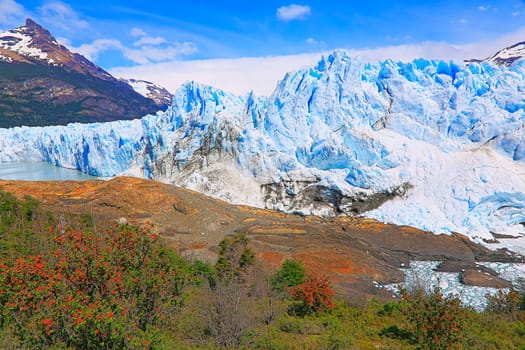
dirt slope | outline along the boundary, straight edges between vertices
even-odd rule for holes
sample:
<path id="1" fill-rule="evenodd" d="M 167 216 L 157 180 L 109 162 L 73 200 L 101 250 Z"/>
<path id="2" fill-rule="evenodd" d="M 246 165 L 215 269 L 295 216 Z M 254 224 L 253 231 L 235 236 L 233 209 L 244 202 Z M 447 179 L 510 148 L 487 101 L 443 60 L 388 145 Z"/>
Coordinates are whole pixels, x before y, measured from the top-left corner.
<path id="1" fill-rule="evenodd" d="M 329 274 L 338 292 L 359 297 L 374 295 L 387 296 L 385 292 L 374 287 L 373 281 L 384 283 L 397 282 L 402 280 L 401 264 L 408 264 L 410 259 L 429 259 L 453 262 L 463 269 L 480 260 L 507 261 L 513 258 L 504 252 L 494 252 L 473 243 L 461 235 L 439 236 L 412 228 L 383 224 L 370 219 L 352 218 L 325 219 L 317 217 L 305 217 L 243 206 L 233 206 L 225 202 L 213 199 L 189 190 L 137 178 L 121 177 L 108 181 L 66 182 L 54 181 L 46 182 L 0 181 L 0 188 L 19 196 L 30 195 L 41 201 L 44 207 L 59 211 L 92 214 L 96 220 L 126 220 L 139 222 L 150 221 L 155 225 L 155 229 L 183 254 L 213 261 L 218 250 L 217 245 L 227 234 L 246 233 L 251 240 L 251 244 L 266 269 L 275 269 L 287 258 L 300 259 L 309 270 Z"/>

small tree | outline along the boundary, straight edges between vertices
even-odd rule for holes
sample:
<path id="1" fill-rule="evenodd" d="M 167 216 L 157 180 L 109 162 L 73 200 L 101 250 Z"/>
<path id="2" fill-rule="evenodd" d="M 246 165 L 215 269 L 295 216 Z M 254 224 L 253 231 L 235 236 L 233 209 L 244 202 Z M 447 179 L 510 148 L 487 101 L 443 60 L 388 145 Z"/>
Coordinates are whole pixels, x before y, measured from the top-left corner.
<path id="1" fill-rule="evenodd" d="M 250 288 L 254 278 L 255 253 L 247 246 L 249 241 L 246 235 L 237 234 L 221 241 L 219 245 L 220 249 L 218 261 L 215 266 L 216 273 L 214 281 L 208 275 L 208 285 L 202 296 L 200 303 L 201 317 L 208 332 L 215 344 L 227 347 L 238 347 L 241 337 L 256 323 L 256 314 L 254 304 L 250 297 Z"/>
<path id="2" fill-rule="evenodd" d="M 223 279 L 233 279 L 233 278 L 242 280 L 246 278 L 250 273 L 255 261 L 255 255 L 251 249 L 247 246 L 249 241 L 246 235 L 242 234 L 238 234 L 224 239 L 219 243 L 220 248 L 219 257 L 216 265 L 217 275 Z"/>
<path id="3" fill-rule="evenodd" d="M 279 293 L 282 293 L 289 290 L 289 288 L 294 287 L 304 282 L 305 282 L 307 275 L 306 270 L 302 264 L 298 261 L 286 259 L 283 263 L 280 269 L 275 272 L 271 279 L 271 289 Z"/>
<path id="4" fill-rule="evenodd" d="M 256 317 L 256 311 L 253 304 L 247 294 L 245 286 L 240 283 L 234 281 L 218 280 L 213 287 L 205 287 L 204 293 L 200 301 L 201 318 L 206 326 L 206 331 L 217 345 L 233 348 L 238 347 L 241 337 L 251 328 L 255 325 Z"/>

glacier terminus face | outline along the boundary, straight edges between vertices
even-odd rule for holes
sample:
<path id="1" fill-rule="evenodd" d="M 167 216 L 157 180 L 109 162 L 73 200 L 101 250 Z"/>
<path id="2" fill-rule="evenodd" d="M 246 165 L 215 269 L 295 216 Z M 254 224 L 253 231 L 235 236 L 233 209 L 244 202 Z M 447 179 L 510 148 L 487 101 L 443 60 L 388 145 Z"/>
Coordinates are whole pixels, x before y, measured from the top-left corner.
<path id="1" fill-rule="evenodd" d="M 460 63 L 419 59 L 406 63 L 387 60 L 378 64 L 371 64 L 351 58 L 345 51 L 337 51 L 320 60 L 316 67 L 287 74 L 270 97 L 238 96 L 210 87 L 189 82 L 177 91 L 168 110 L 136 120 L 94 124 L 73 124 L 58 127 L 0 129 L 0 161 L 44 161 L 97 176 L 134 175 L 187 187 L 232 202 L 307 214 L 334 215 L 358 214 L 397 224 L 408 225 L 438 233 L 460 232 L 485 245 L 506 234 L 518 238 L 488 245 L 492 247 L 510 246 L 525 254 L 525 59 L 501 68 L 489 62 Z"/>

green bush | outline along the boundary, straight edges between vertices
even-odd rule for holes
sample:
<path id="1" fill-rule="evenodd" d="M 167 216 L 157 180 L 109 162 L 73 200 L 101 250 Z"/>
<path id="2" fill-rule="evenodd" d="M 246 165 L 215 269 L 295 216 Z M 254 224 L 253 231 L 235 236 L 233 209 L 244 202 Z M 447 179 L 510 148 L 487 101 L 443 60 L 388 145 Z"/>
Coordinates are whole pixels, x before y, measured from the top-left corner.
<path id="1" fill-rule="evenodd" d="M 414 337 L 413 336 L 412 332 L 409 331 L 396 325 L 392 325 L 382 329 L 379 333 L 380 336 L 389 337 L 389 338 L 406 340 L 410 340 Z"/>
<path id="2" fill-rule="evenodd" d="M 516 290 L 512 289 L 509 291 L 504 291 L 500 290 L 494 295 L 488 295 L 487 297 L 488 303 L 485 312 L 504 315 L 508 317 L 511 321 L 516 321 L 521 310 L 523 305 L 523 296 Z"/>
<path id="3" fill-rule="evenodd" d="M 281 293 L 287 291 L 289 287 L 294 287 L 306 281 L 307 274 L 306 270 L 300 262 L 292 260 L 286 259 L 283 263 L 279 270 L 278 269 L 271 278 L 270 284 L 272 290 Z"/>
<path id="4" fill-rule="evenodd" d="M 402 295 L 405 302 L 405 313 L 412 328 L 413 339 L 420 349 L 427 350 L 433 350 L 458 349 L 462 347 L 463 331 L 463 326 L 465 315 L 465 311 L 457 297 L 443 297 L 440 287 L 435 287 L 432 292 L 426 293 L 420 289 L 410 293 L 403 291 Z"/>
<path id="5" fill-rule="evenodd" d="M 279 322 L 279 328 L 282 332 L 289 333 L 300 334 L 305 333 L 304 328 L 304 323 L 302 320 L 290 317 L 284 319 Z"/>
<path id="6" fill-rule="evenodd" d="M 377 312 L 378 316 L 391 316 L 400 312 L 401 310 L 401 306 L 399 302 L 385 302 L 382 306 L 380 310 Z"/>

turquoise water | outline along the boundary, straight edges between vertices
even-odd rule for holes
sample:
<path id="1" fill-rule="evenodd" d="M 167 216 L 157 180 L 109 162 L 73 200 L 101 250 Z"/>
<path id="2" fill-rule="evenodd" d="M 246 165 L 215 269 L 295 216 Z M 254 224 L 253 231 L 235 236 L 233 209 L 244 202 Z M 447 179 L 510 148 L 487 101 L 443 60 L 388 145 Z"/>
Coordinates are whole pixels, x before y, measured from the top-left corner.
<path id="1" fill-rule="evenodd" d="M 57 180 L 93 180 L 98 178 L 87 175 L 79 171 L 75 170 L 57 167 L 45 162 L 16 162 L 10 163 L 0 163 L 0 179 L 9 180 L 25 180 L 34 181 Z"/>

